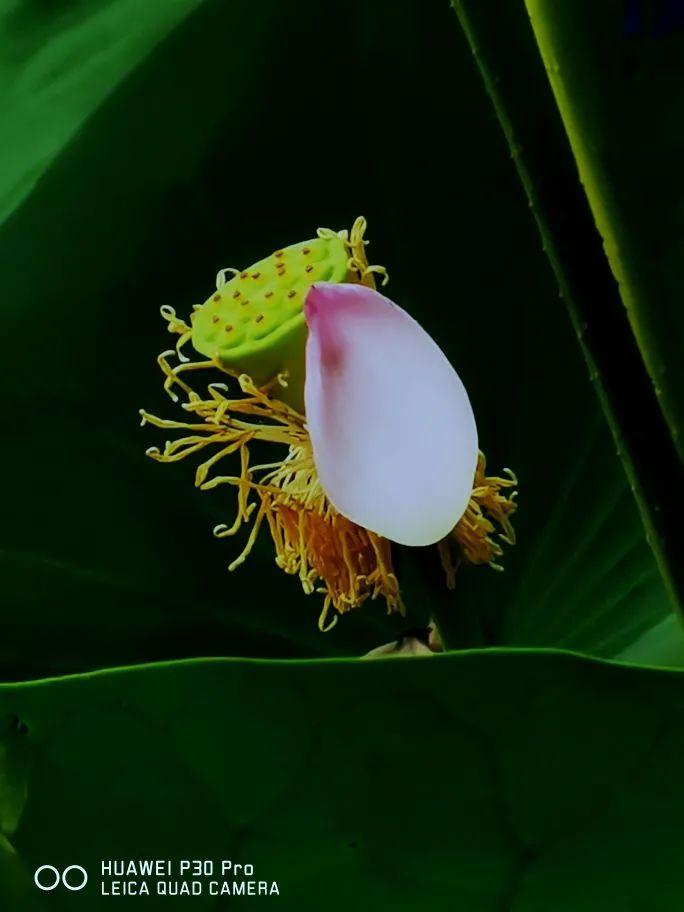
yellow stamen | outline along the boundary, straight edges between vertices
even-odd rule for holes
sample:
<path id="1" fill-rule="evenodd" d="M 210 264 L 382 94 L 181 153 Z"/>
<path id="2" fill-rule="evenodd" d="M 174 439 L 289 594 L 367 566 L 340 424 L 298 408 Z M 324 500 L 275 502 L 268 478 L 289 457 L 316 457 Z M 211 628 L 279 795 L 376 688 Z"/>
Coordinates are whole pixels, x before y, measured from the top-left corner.
<path id="1" fill-rule="evenodd" d="M 245 561 L 253 547 L 261 525 L 265 519 L 275 546 L 277 565 L 287 573 L 298 576 L 305 593 L 321 592 L 325 599 L 319 620 L 320 630 L 330 630 L 338 618 L 328 619 L 331 608 L 339 615 L 359 606 L 367 599 L 385 598 L 388 612 L 405 612 L 393 568 L 389 542 L 340 515 L 325 496 L 318 480 L 304 416 L 270 394 L 285 378 L 278 378 L 260 389 L 245 374 L 236 378 L 243 396 L 229 399 L 225 384 L 210 384 L 207 397 L 201 398 L 178 374 L 209 365 L 184 363 L 172 368 L 167 351 L 159 360 L 168 393 L 176 400 L 175 385 L 185 394 L 184 410 L 191 416 L 188 421 L 170 421 L 141 410 L 142 421 L 160 428 L 186 431 L 188 435 L 166 443 L 163 450 L 153 447 L 146 452 L 158 462 L 174 462 L 209 448 L 218 447 L 195 471 L 195 485 L 205 491 L 226 484 L 237 488 L 237 514 L 232 526 L 218 525 L 213 532 L 219 538 L 235 535 L 244 523 L 252 523 L 246 545 L 228 567 L 232 571 Z M 248 444 L 254 440 L 287 446 L 287 455 L 280 462 L 251 466 Z M 240 451 L 240 474 L 209 476 L 210 471 L 224 458 Z"/>
<path id="2" fill-rule="evenodd" d="M 448 537 L 439 542 L 439 550 L 449 589 L 455 586 L 455 574 L 461 561 L 467 564 L 487 564 L 498 572 L 504 569 L 495 560 L 504 553 L 498 541 L 511 545 L 515 545 L 516 537 L 510 518 L 517 508 L 516 498 L 517 490 L 505 495 L 501 491 L 518 486 L 517 478 L 510 469 L 503 470 L 508 477 L 487 476 L 485 455 L 480 452 L 478 459 L 471 498 L 465 513 Z M 454 545 L 458 556 L 454 557 Z"/>
<path id="3" fill-rule="evenodd" d="M 351 280 L 365 285 L 371 288 L 375 288 L 374 275 L 382 276 L 382 286 L 386 285 L 389 280 L 389 276 L 387 270 L 384 266 L 368 264 L 365 249 L 369 242 L 364 237 L 367 226 L 366 218 L 359 216 L 355 221 L 349 233 L 346 229 L 337 232 L 326 228 L 319 228 L 317 233 L 320 238 L 331 237 L 338 237 L 343 240 L 350 254 L 346 265 L 352 276 Z"/>

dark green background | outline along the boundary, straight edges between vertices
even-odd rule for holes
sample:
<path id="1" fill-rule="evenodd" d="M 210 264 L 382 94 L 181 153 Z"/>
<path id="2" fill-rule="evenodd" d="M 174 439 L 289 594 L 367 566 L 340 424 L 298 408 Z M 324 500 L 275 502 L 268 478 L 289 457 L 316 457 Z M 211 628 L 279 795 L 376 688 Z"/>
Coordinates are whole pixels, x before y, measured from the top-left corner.
<path id="1" fill-rule="evenodd" d="M 157 309 L 167 303 L 184 315 L 209 292 L 217 267 L 251 263 L 273 247 L 310 237 L 317 226 L 348 227 L 359 212 L 368 216 L 372 258 L 391 269 L 390 295 L 419 318 L 448 353 L 470 392 L 492 470 L 511 465 L 520 477 L 519 546 L 506 555 L 504 576 L 482 567 L 463 573 L 443 612 L 459 620 L 455 643 L 565 646 L 612 655 L 668 613 L 666 601 L 630 494 L 500 133 L 454 15 L 443 3 L 301 3 L 295 16 L 281 3 L 203 3 L 123 76 L 112 63 L 107 96 L 81 121 L 0 231 L 8 367 L 4 395 L 9 434 L 2 452 L 9 522 L 3 528 L 6 628 L 0 649 L 5 677 L 30 677 L 135 661 L 207 654 L 282 656 L 354 655 L 390 638 L 402 622 L 385 622 L 380 603 L 344 619 L 330 636 L 321 637 L 315 624 L 320 605 L 274 567 L 271 543 L 263 538 L 247 566 L 231 576 L 224 569 L 241 545 L 212 539 L 211 527 L 233 515 L 232 492 L 197 493 L 191 464 L 161 467 L 144 459 L 144 449 L 161 437 L 138 427 L 138 407 L 179 415 L 163 394 L 154 357 L 171 342 Z M 41 28 L 31 67 L 43 60 L 41 80 L 26 80 L 24 57 L 16 59 L 18 86 L 4 103 L 29 115 L 38 98 L 67 118 L 90 87 L 89 55 L 103 55 L 102 42 L 140 40 L 125 3 L 108 3 L 102 9 L 122 12 L 106 32 L 94 30 L 98 8 L 73 4 L 9 18 L 5 35 Z M 411 625 L 424 619 L 425 581 L 404 570 Z M 91 45 L 57 58 L 66 33 L 92 33 Z M 54 115 L 25 136 L 27 156 L 53 126 Z M 166 21 L 168 5 L 147 2 L 144 15 Z M 411 365 L 397 365 L 397 383 L 411 383 Z"/>
<path id="2" fill-rule="evenodd" d="M 0 155 L 0 183 L 4 422 L 0 679 L 0 708 L 0 904 L 12 910 L 98 908 L 96 893 L 39 895 L 30 882 L 36 864 L 85 863 L 95 875 L 100 857 L 252 855 L 244 859 L 280 881 L 283 908 L 345 907 L 521 910 L 680 909 L 681 717 L 684 694 L 680 672 L 605 664 L 595 657 L 652 666 L 681 664 L 684 646 L 620 457 L 625 458 L 657 551 L 672 554 L 671 530 L 642 492 L 652 491 L 660 441 L 622 439 L 624 412 L 611 413 L 613 437 L 596 390 L 605 388 L 605 356 L 586 365 L 585 327 L 570 318 L 578 301 L 559 298 L 557 278 L 581 273 L 583 262 L 563 247 L 546 252 L 528 205 L 529 186 L 546 188 L 546 171 L 521 184 L 514 165 L 548 156 L 555 162 L 577 145 L 557 111 L 525 5 L 484 2 L 467 41 L 449 5 L 435 0 L 297 0 L 0 1 L 0 118 L 9 138 Z M 320 604 L 276 568 L 267 536 L 235 575 L 225 569 L 241 542 L 213 540 L 211 528 L 234 514 L 230 492 L 197 493 L 191 463 L 159 467 L 143 451 L 164 439 L 137 424 L 140 406 L 173 418 L 180 414 L 163 394 L 154 356 L 170 344 L 158 307 L 171 304 L 183 315 L 207 297 L 218 267 L 248 265 L 276 247 L 310 238 L 318 226 L 348 227 L 359 213 L 368 218 L 371 259 L 390 268 L 389 296 L 415 315 L 446 351 L 469 390 L 491 470 L 512 466 L 520 478 L 519 544 L 504 555 L 505 573 L 471 567 L 447 594 L 431 552 L 399 551 L 396 556 L 410 617 L 386 619 L 379 603 L 347 616 L 325 637 L 315 627 Z M 357 656 L 438 612 L 451 648 L 481 647 L 434 659 L 359 663 Z M 497 60 L 528 76 L 505 95 L 515 121 L 527 109 L 525 149 L 511 144 L 484 89 L 489 35 L 511 36 Z M 611 2 L 600 19 L 575 21 L 569 59 L 598 61 L 606 42 L 634 49 L 621 4 Z M 631 364 L 648 385 L 649 371 L 620 306 L 618 343 L 629 335 Z M 590 207 L 569 157 L 567 204 Z M 624 160 L 619 186 L 643 179 L 644 155 Z M 601 239 L 592 229 L 574 247 L 603 262 Z M 657 235 L 660 206 L 633 209 Z M 671 212 L 682 202 L 681 179 L 675 169 L 671 185 Z M 650 31 L 638 39 L 652 58 L 662 37 Z M 411 365 L 397 364 L 397 384 L 411 384 Z M 563 204 L 550 212 L 551 227 L 568 216 Z M 673 30 L 666 41 L 684 51 L 682 31 Z M 543 95 L 545 118 L 528 116 Z M 615 143 L 610 123 L 599 146 Z"/>

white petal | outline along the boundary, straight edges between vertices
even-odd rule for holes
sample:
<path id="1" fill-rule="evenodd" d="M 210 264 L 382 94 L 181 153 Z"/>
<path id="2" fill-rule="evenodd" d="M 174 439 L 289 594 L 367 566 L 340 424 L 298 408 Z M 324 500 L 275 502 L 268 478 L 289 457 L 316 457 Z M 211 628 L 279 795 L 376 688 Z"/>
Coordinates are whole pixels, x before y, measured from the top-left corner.
<path id="1" fill-rule="evenodd" d="M 358 524 L 393 541 L 408 545 L 428 545 L 447 535 L 465 511 L 470 497 L 478 453 L 477 429 L 465 387 L 439 347 L 411 316 L 380 294 L 361 285 L 320 283 L 311 287 L 304 305 L 309 332 L 307 343 L 305 397 L 307 422 L 319 478 L 327 496 L 340 513 Z"/>

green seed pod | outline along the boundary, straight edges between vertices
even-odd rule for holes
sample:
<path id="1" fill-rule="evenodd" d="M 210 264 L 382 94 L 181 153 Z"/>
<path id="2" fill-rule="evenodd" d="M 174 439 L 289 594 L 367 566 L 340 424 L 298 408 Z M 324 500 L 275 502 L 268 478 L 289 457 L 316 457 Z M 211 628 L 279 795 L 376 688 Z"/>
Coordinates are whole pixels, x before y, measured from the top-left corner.
<path id="1" fill-rule="evenodd" d="M 321 237 L 284 248 L 237 274 L 217 290 L 192 316 L 192 345 L 198 352 L 215 361 L 228 372 L 247 373 L 258 386 L 286 371 L 288 375 L 288 387 L 281 396 L 296 407 L 302 407 L 306 329 L 303 305 L 309 288 L 315 282 L 343 282 L 351 279 L 349 264 L 349 243 L 343 238 L 332 232 Z"/>

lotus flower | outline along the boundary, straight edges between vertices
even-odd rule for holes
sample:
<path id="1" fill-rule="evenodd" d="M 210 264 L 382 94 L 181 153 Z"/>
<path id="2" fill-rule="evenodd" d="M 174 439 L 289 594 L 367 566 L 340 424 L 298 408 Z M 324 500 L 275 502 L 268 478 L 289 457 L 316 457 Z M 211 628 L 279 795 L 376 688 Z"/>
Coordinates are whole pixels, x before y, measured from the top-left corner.
<path id="1" fill-rule="evenodd" d="M 512 544 L 515 538 L 508 518 L 515 508 L 514 498 L 501 492 L 516 484 L 515 477 L 486 477 L 471 404 L 464 386 L 439 346 L 407 312 L 375 290 L 375 275 L 388 279 L 383 267 L 369 266 L 365 256 L 365 220 L 358 219 L 350 234 L 320 229 L 317 239 L 278 251 L 246 270 L 221 270 L 214 295 L 194 311 L 189 326 L 168 307 L 161 308 L 172 332 L 181 336 L 176 349 L 159 357 L 167 391 L 177 400 L 177 388 L 185 395 L 184 409 L 195 419 L 187 422 L 167 421 L 143 411 L 143 423 L 190 431 L 190 435 L 166 444 L 164 451 L 151 447 L 147 454 L 161 462 L 175 461 L 214 444 L 219 449 L 196 470 L 196 484 L 205 491 L 227 483 L 238 490 L 236 521 L 213 530 L 218 537 L 233 535 L 245 521 L 253 523 L 246 547 L 229 569 L 239 566 L 247 556 L 265 519 L 274 541 L 277 564 L 289 574 L 298 574 L 305 592 L 322 591 L 325 599 L 318 626 L 330 630 L 340 615 L 371 597 L 384 596 L 389 611 L 405 611 L 392 562 L 391 543 L 408 546 L 439 545 L 448 584 L 452 586 L 458 561 L 492 564 L 502 551 L 494 535 Z M 242 395 L 233 398 L 226 383 L 211 383 L 202 397 L 187 384 L 187 371 L 216 368 L 236 379 Z M 253 439 L 279 445 L 285 451 L 280 461 L 251 466 L 249 446 Z M 240 453 L 241 473 L 209 477 L 209 472 L 222 458 Z M 188 340 L 208 361 L 189 362 L 180 350 Z M 177 354 L 182 361 L 173 368 L 169 359 Z"/>

